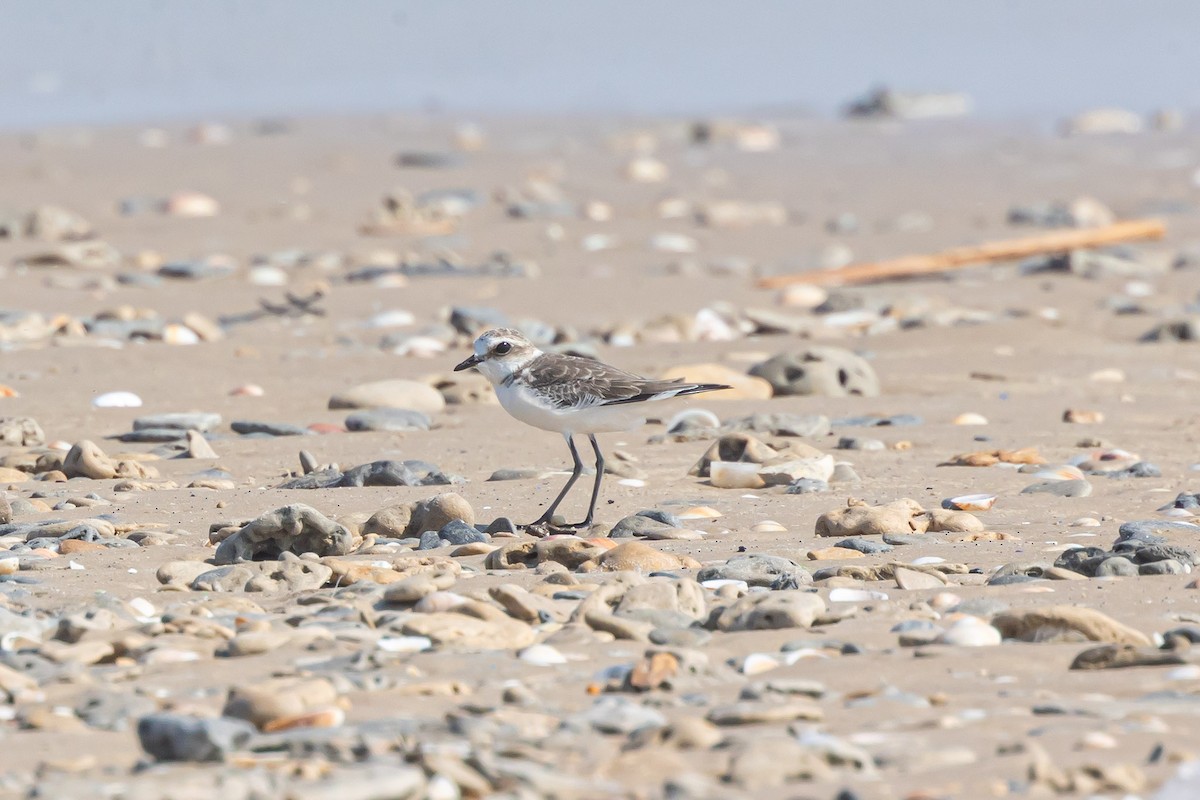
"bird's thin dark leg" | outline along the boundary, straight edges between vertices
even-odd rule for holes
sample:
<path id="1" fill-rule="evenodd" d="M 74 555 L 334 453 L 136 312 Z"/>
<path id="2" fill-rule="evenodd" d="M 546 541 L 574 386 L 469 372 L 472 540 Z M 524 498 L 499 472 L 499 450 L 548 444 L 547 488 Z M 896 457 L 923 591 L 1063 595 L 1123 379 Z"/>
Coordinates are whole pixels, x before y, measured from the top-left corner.
<path id="1" fill-rule="evenodd" d="M 558 495 L 542 515 L 537 520 L 522 527 L 529 527 L 549 523 L 558 506 L 565 497 L 582 472 L 583 465 L 573 441 L 572 434 L 564 434 L 567 443 L 573 460 L 573 472 Z"/>
<path id="2" fill-rule="evenodd" d="M 604 473 L 605 462 L 597 441 L 594 434 L 589 434 L 589 440 L 596 456 L 595 468 L 596 472 L 594 482 L 593 490 L 586 517 L 583 521 L 569 527 L 587 527 L 592 523 Z"/>

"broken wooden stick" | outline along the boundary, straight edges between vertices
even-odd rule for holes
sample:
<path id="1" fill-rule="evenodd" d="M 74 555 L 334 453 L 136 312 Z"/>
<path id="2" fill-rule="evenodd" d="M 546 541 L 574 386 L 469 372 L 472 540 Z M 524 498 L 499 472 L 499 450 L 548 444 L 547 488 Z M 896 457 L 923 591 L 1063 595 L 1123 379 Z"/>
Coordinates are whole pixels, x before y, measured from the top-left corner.
<path id="1" fill-rule="evenodd" d="M 954 248 L 937 253 L 911 256 L 881 261 L 860 263 L 837 268 L 762 278 L 757 285 L 761 288 L 777 288 L 794 284 L 839 285 L 872 282 L 941 273 L 974 265 L 1111 245 L 1135 240 L 1158 239 L 1165 235 L 1166 225 L 1156 218 L 1119 222 L 1099 228 L 1058 230 L 1035 236 Z"/>

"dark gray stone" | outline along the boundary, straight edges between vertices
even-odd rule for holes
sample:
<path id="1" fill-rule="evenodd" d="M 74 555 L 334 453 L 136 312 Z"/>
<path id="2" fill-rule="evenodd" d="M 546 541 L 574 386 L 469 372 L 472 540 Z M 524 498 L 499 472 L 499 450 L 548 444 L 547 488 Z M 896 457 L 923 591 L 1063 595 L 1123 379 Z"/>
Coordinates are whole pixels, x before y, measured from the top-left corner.
<path id="1" fill-rule="evenodd" d="M 1111 556 L 1104 559 L 1097 565 L 1093 573 L 1094 577 L 1127 577 L 1139 575 L 1138 566 L 1128 559 L 1122 556 Z"/>
<path id="2" fill-rule="evenodd" d="M 208 432 L 221 424 L 222 419 L 220 414 L 201 412 L 173 412 L 169 413 L 143 416 L 136 418 L 133 422 L 133 430 L 138 431 L 148 429 L 155 429 L 196 430 L 202 432 Z"/>
<path id="3" fill-rule="evenodd" d="M 461 520 L 451 520 L 437 532 L 438 537 L 444 542 L 454 545 L 461 545 L 472 543 L 489 541 L 488 535 L 478 530 L 473 526 Z"/>
<path id="4" fill-rule="evenodd" d="M 1138 575 L 1172 575 L 1185 574 L 1189 571 L 1188 567 L 1184 564 L 1174 559 L 1165 559 L 1141 564 L 1138 567 Z"/>
<path id="5" fill-rule="evenodd" d="M 447 545 L 449 543 L 444 541 L 438 536 L 438 532 L 434 531 L 425 531 L 420 534 L 418 550 L 425 550 L 436 549 Z"/>
<path id="6" fill-rule="evenodd" d="M 166 428 L 148 428 L 123 433 L 111 438 L 126 443 L 165 443 L 178 442 L 184 440 L 187 432 L 185 430 Z"/>
<path id="7" fill-rule="evenodd" d="M 380 408 L 357 411 L 347 416 L 345 420 L 345 427 L 351 432 L 374 431 L 425 431 L 430 429 L 431 419 L 422 412 L 404 409 Z"/>
<path id="8" fill-rule="evenodd" d="M 1200 526 L 1189 522 L 1153 520 L 1138 520 L 1123 523 L 1118 529 L 1118 541 L 1124 541 L 1130 539 L 1139 539 L 1150 542 L 1160 542 L 1165 541 L 1162 537 L 1168 534 L 1200 534 Z"/>
<path id="9" fill-rule="evenodd" d="M 642 537 L 652 536 L 677 527 L 649 517 L 637 514 L 622 518 L 611 530 L 608 535 L 611 538 Z"/>
<path id="10" fill-rule="evenodd" d="M 680 528 L 684 527 L 683 522 L 677 516 L 670 512 L 658 509 L 646 509 L 636 512 L 636 516 L 644 517 L 655 520 L 673 528 Z"/>
<path id="11" fill-rule="evenodd" d="M 853 550 L 869 555 L 886 553 L 893 550 L 893 546 L 880 541 L 856 537 L 852 537 L 837 542 L 835 546 Z"/>
<path id="12" fill-rule="evenodd" d="M 302 436 L 311 435 L 312 432 L 301 426 L 286 423 L 246 420 L 239 420 L 231 423 L 231 427 L 234 432 L 244 435 L 260 435 L 276 437 L 281 436 Z"/>
<path id="13" fill-rule="evenodd" d="M 1157 508 L 1158 512 L 1176 509 L 1180 509 L 1194 511 L 1200 510 L 1200 494 L 1185 492 L 1178 494 L 1172 502 Z"/>
<path id="14" fill-rule="evenodd" d="M 486 526 L 484 532 L 488 534 L 505 533 L 515 534 L 519 532 L 517 526 L 510 518 L 505 517 L 499 517 Z"/>
<path id="15" fill-rule="evenodd" d="M 200 281 L 222 278 L 233 274 L 236 269 L 234 265 L 225 263 L 216 263 L 198 260 L 178 261 L 165 264 L 158 269 L 157 274 L 165 278 Z"/>
<path id="16" fill-rule="evenodd" d="M 158 761 L 214 762 L 224 760 L 232 753 L 245 747 L 256 733 L 254 726 L 243 720 L 228 718 L 199 718 L 173 713 L 156 713 L 139 718 L 137 725 L 137 734 L 142 748 Z"/>
<path id="17" fill-rule="evenodd" d="M 1117 479 L 1142 478 L 1157 478 L 1162 477 L 1162 472 L 1158 466 L 1150 462 L 1140 461 L 1123 470 L 1106 473 L 1108 478 Z"/>

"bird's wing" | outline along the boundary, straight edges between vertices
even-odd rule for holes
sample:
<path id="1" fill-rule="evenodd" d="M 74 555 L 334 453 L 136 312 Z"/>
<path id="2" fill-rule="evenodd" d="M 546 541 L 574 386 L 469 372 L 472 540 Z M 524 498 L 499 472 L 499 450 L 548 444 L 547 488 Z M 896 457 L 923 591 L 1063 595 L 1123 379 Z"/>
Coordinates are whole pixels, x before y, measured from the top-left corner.
<path id="1" fill-rule="evenodd" d="M 553 353 L 545 353 L 536 358 L 513 378 L 527 384 L 535 391 L 552 402 L 557 408 L 590 407 L 650 400 L 662 395 L 670 396 L 684 387 L 681 380 L 668 381 L 648 379 L 592 359 Z"/>

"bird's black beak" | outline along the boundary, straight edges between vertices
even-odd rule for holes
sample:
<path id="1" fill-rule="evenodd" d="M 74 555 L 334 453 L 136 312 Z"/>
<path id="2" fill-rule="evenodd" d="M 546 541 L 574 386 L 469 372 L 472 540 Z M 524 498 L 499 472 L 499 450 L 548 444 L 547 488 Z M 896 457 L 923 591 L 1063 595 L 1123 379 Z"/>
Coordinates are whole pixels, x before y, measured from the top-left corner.
<path id="1" fill-rule="evenodd" d="M 478 365 L 483 360 L 479 355 L 472 354 L 471 356 L 464 360 L 454 367 L 454 371 L 461 371 Z"/>

